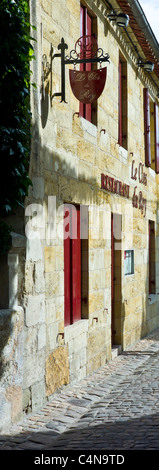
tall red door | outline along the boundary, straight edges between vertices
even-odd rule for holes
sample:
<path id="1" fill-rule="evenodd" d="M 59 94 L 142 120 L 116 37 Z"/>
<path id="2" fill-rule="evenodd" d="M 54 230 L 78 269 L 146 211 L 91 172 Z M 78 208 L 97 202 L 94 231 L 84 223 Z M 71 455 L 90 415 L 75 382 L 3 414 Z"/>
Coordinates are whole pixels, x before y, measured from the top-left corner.
<path id="1" fill-rule="evenodd" d="M 122 245 L 122 216 L 113 212 L 111 215 L 111 332 L 112 346 L 116 344 L 121 344 L 122 338 L 121 320 L 122 318 L 121 308 L 122 304 L 122 286 L 121 282 L 122 278 L 122 260 L 121 256 L 122 250 L 121 243 Z"/>
<path id="2" fill-rule="evenodd" d="M 114 343 L 114 229 L 113 216 L 113 212 L 111 215 L 111 332 L 112 346 Z"/>

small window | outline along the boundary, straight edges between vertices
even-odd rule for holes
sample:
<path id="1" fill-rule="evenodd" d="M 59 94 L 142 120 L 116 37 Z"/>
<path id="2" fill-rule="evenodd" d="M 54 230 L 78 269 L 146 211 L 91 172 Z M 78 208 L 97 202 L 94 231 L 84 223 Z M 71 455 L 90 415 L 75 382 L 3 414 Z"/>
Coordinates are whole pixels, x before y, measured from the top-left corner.
<path id="1" fill-rule="evenodd" d="M 129 275 L 134 274 L 134 250 L 125 250 L 124 253 L 124 273 L 125 275 Z"/>

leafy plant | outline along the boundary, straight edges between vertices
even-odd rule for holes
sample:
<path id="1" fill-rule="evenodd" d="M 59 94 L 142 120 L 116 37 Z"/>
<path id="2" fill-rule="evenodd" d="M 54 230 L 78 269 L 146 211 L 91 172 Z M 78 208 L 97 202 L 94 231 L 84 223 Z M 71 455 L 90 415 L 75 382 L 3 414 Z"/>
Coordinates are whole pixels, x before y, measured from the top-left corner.
<path id="1" fill-rule="evenodd" d="M 25 197 L 28 193 L 28 188 L 31 182 L 28 176 L 29 168 L 30 142 L 30 121 L 31 115 L 29 101 L 31 75 L 30 66 L 30 62 L 34 56 L 31 42 L 29 16 L 29 6 L 27 0 L 1 0 L 0 5 L 0 103 L 0 156 L 1 160 L 0 181 L 0 218 L 12 213 L 20 206 L 23 206 Z"/>
<path id="2" fill-rule="evenodd" d="M 0 255 L 7 253 L 11 246 L 12 238 L 11 240 L 11 235 L 12 227 L 7 225 L 5 222 L 1 221 L 0 224 Z"/>

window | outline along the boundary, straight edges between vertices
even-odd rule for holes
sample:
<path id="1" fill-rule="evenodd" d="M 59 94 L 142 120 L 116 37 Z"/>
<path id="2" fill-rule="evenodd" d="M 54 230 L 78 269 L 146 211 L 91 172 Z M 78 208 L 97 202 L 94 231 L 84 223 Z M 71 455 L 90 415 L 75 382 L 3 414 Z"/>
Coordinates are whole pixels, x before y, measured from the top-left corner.
<path id="1" fill-rule="evenodd" d="M 149 220 L 149 294 L 155 294 L 156 292 L 156 276 L 155 257 L 155 222 L 150 220 Z"/>
<path id="2" fill-rule="evenodd" d="M 126 149 L 127 149 L 127 63 L 123 57 L 124 56 L 120 55 L 119 60 L 119 83 L 118 104 L 119 109 L 118 128 L 118 141 L 119 145 Z"/>
<path id="3" fill-rule="evenodd" d="M 124 253 L 124 273 L 125 275 L 129 275 L 134 274 L 134 250 L 125 250 Z"/>
<path id="4" fill-rule="evenodd" d="M 97 39 L 97 21 L 95 15 L 94 17 L 92 12 L 91 14 L 86 7 L 82 5 L 80 7 L 80 36 L 84 36 L 88 35 L 89 36 L 94 35 Z M 92 104 L 86 104 L 80 103 L 79 111 L 79 115 L 83 117 L 94 124 L 97 125 L 97 102 L 93 102 Z M 86 63 L 88 64 L 80 64 L 80 70 L 83 71 L 87 70 L 85 71 L 95 70 L 97 66 L 95 65 L 97 64 Z"/>
<path id="5" fill-rule="evenodd" d="M 157 103 L 155 103 L 150 99 L 148 89 L 144 87 L 144 128 L 145 150 L 145 164 L 147 167 L 151 167 L 157 173 L 159 173 L 159 111 Z"/>
<path id="6" fill-rule="evenodd" d="M 83 318 L 88 318 L 88 208 L 84 205 L 80 211 L 80 206 L 76 206 L 71 204 L 65 204 L 64 223 L 64 323 L 66 327 Z"/>

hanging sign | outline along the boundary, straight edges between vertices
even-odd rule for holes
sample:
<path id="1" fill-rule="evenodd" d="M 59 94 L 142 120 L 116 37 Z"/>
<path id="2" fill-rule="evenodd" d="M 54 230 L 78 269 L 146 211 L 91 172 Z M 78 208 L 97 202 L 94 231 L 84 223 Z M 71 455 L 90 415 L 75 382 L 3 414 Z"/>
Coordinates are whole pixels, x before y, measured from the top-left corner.
<path id="1" fill-rule="evenodd" d="M 107 73 L 107 69 L 106 67 L 93 71 L 83 71 L 69 70 L 69 72 L 70 82 L 73 93 L 77 99 L 81 102 L 85 104 L 88 104 L 93 102 L 97 100 L 101 94 L 104 88 L 106 80 Z"/>

